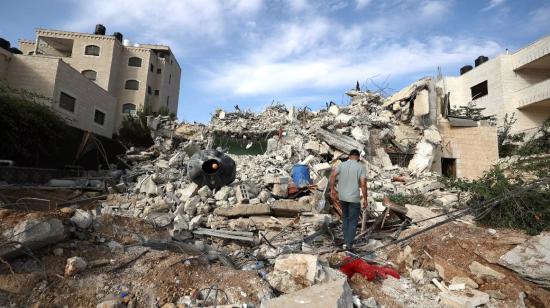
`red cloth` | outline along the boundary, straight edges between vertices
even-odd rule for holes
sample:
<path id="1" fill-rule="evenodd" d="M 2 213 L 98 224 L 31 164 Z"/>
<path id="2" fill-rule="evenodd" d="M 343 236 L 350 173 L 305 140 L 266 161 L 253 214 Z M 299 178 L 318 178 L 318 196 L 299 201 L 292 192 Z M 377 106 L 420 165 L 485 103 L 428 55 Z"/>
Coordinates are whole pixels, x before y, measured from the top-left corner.
<path id="1" fill-rule="evenodd" d="M 373 281 L 376 277 L 380 277 L 384 279 L 389 275 L 395 277 L 396 279 L 400 279 L 399 273 L 394 269 L 390 267 L 371 265 L 359 258 L 351 261 L 352 262 L 347 262 L 352 258 L 353 257 L 348 257 L 343 260 L 348 263 L 339 268 L 344 273 L 350 278 L 356 273 L 359 273 L 369 281 Z"/>

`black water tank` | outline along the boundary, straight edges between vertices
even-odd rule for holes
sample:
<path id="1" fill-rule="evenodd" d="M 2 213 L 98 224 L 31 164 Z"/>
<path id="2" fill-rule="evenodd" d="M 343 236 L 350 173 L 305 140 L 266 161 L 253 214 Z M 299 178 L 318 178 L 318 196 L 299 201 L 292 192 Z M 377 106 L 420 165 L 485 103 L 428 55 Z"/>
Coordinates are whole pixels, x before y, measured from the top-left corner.
<path id="1" fill-rule="evenodd" d="M 11 53 L 16 54 L 23 54 L 22 51 L 17 48 L 13 47 L 12 46 L 9 50 Z"/>
<path id="2" fill-rule="evenodd" d="M 478 57 L 475 61 L 475 65 L 476 67 L 488 61 L 490 59 L 487 57 L 482 55 Z"/>
<path id="3" fill-rule="evenodd" d="M 9 50 L 9 49 L 11 45 L 9 41 L 2 38 L 0 38 L 0 48 L 2 48 L 8 50 Z"/>
<path id="4" fill-rule="evenodd" d="M 462 75 L 469 71 L 473 69 L 474 68 L 470 65 L 466 65 L 460 68 L 460 75 Z"/>
<path id="5" fill-rule="evenodd" d="M 233 182 L 236 176 L 236 164 L 230 157 L 219 151 L 215 150 L 201 150 L 193 155 L 188 162 L 188 175 L 191 180 L 200 186 L 206 185 L 212 189 L 220 188 Z"/>
<path id="6" fill-rule="evenodd" d="M 95 29 L 94 34 L 99 35 L 105 35 L 106 31 L 106 27 L 105 26 L 101 24 L 97 24 L 95 27 Z"/>
<path id="7" fill-rule="evenodd" d="M 119 42 L 122 42 L 123 41 L 123 37 L 122 33 L 118 32 L 114 32 L 113 35 Z"/>

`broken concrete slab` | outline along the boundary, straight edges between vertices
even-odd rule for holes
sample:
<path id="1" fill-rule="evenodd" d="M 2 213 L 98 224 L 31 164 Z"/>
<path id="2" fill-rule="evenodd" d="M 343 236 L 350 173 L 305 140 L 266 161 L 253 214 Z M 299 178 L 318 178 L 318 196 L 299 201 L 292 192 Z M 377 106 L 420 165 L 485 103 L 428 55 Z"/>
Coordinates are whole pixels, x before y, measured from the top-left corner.
<path id="1" fill-rule="evenodd" d="M 293 200 L 277 200 L 270 205 L 272 214 L 279 217 L 294 217 L 301 213 L 306 212 L 311 212 L 313 208 L 311 204 L 301 202 Z"/>
<path id="2" fill-rule="evenodd" d="M 450 281 L 451 284 L 463 284 L 470 288 L 477 289 L 479 286 L 474 280 L 468 277 L 456 276 L 457 277 L 453 277 Z"/>
<path id="3" fill-rule="evenodd" d="M 516 272 L 526 279 L 546 287 L 550 287 L 550 232 L 542 232 L 542 233 L 531 238 L 522 244 L 518 245 L 500 257 L 498 263 Z"/>
<path id="4" fill-rule="evenodd" d="M 364 150 L 364 145 L 356 140 L 354 138 L 337 133 L 331 132 L 324 129 L 320 128 L 315 131 L 317 137 L 325 142 L 332 147 L 336 148 L 344 153 L 348 153 L 355 148 L 361 152 Z"/>
<path id="5" fill-rule="evenodd" d="M 490 277 L 488 278 L 502 279 L 506 277 L 507 276 L 495 270 L 488 266 L 483 265 L 476 261 L 473 261 L 469 266 L 470 271 L 476 276 L 481 278 L 485 278 Z"/>
<path id="6" fill-rule="evenodd" d="M 299 289 L 313 285 L 321 269 L 320 265 L 318 263 L 318 256 L 314 255 L 300 254 L 288 254 L 280 256 L 275 260 L 274 271 L 268 275 L 268 281 L 272 287 L 281 292 L 288 293 L 295 291 Z"/>
<path id="7" fill-rule="evenodd" d="M 256 216 L 267 215 L 271 214 L 271 207 L 267 204 L 239 204 L 234 206 L 228 207 L 221 207 L 214 210 L 214 214 L 219 216 L 230 217 L 243 217 Z"/>
<path id="8" fill-rule="evenodd" d="M 445 307 L 460 308 L 474 308 L 488 303 L 490 299 L 488 294 L 477 290 L 465 290 L 461 292 L 446 291 L 448 292 L 441 292 L 439 295 L 441 299 L 441 305 Z"/>
<path id="9" fill-rule="evenodd" d="M 353 307 L 353 302 L 352 291 L 345 278 L 336 281 L 327 283 L 319 284 L 288 294 L 262 302 L 260 308 L 276 308 L 280 307 L 291 308 L 344 308 Z"/>
<path id="10" fill-rule="evenodd" d="M 93 219 L 91 214 L 87 211 L 80 209 L 76 209 L 75 213 L 73 217 L 71 217 L 70 221 L 75 224 L 78 228 L 83 229 L 87 229 L 92 225 Z"/>
<path id="11" fill-rule="evenodd" d="M 64 240 L 67 234 L 61 220 L 53 218 L 42 220 L 37 220 L 29 218 L 19 223 L 11 229 L 7 230 L 2 234 L 7 241 L 18 242 L 18 244 L 7 244 L 0 248 L 0 257 L 5 258 L 15 257 L 22 254 L 27 249 L 33 250 L 44 247 L 48 245 Z"/>

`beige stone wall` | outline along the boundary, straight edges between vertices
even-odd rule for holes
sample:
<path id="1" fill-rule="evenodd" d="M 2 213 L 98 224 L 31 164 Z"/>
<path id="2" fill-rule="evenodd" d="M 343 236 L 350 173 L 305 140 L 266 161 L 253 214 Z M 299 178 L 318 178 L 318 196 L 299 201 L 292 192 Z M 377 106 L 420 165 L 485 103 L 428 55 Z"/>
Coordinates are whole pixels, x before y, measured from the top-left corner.
<path id="1" fill-rule="evenodd" d="M 77 71 L 59 58 L 44 56 L 36 56 L 14 55 L 9 63 L 7 75 L 8 84 L 13 87 L 25 89 L 42 95 L 52 100 L 52 107 L 60 113 L 72 126 L 111 138 L 113 133 L 115 118 L 116 98 L 94 83 L 88 80 Z M 71 113 L 59 107 L 59 97 L 62 91 L 76 98 L 75 112 Z M 100 110 L 106 114 L 104 125 L 93 123 L 95 108 Z"/>
<path id="2" fill-rule="evenodd" d="M 58 70 L 53 97 L 56 109 L 73 120 L 75 126 L 87 131 L 91 131 L 99 135 L 111 138 L 114 130 L 117 102 L 116 98 L 94 83 L 90 81 L 69 65 L 61 61 Z M 58 107 L 59 98 L 62 91 L 76 98 L 76 105 L 75 112 L 71 113 L 63 109 Z M 94 122 L 95 109 L 105 113 L 105 120 L 103 125 Z"/>
<path id="3" fill-rule="evenodd" d="M 451 127 L 446 119 L 440 118 L 438 126 L 439 131 L 442 137 L 442 157 L 447 158 L 456 158 L 456 167 L 457 177 L 472 179 L 478 178 L 494 164 L 498 159 L 498 151 L 496 127 L 489 126 L 471 127 Z"/>
<path id="4" fill-rule="evenodd" d="M 18 41 L 19 45 L 19 48 L 25 56 L 35 52 L 35 43 L 34 41 L 24 40 L 20 40 Z"/>
<path id="5" fill-rule="evenodd" d="M 25 89 L 42 95 L 48 98 L 52 98 L 54 89 L 57 70 L 60 60 L 59 58 L 43 56 L 35 56 L 13 55 L 13 56 L 8 66 L 8 83 L 11 87 Z"/>

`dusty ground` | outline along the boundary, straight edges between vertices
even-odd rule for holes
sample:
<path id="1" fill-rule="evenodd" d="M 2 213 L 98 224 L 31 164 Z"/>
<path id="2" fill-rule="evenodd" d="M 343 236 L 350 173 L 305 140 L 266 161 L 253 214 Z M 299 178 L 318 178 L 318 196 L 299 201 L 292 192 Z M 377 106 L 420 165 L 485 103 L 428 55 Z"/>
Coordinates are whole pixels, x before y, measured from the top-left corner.
<path id="1" fill-rule="evenodd" d="M 494 307 L 517 307 L 519 292 L 525 292 L 527 296 L 525 303 L 528 307 L 550 307 L 550 292 L 518 277 L 516 273 L 496 264 L 499 257 L 516 245 L 526 240 L 528 236 L 516 230 L 499 229 L 492 235 L 487 228 L 479 227 L 469 224 L 457 222 L 448 224 L 415 237 L 408 244 L 411 248 L 420 268 L 425 269 L 427 273 L 437 273 L 435 262 L 444 268 L 444 280 L 448 285 L 450 280 L 456 276 L 468 277 L 474 280 L 479 286 L 479 290 L 492 295 L 490 304 Z M 414 297 L 419 289 L 425 295 L 433 294 L 431 302 L 428 295 L 428 302 L 432 306 L 437 304 L 438 289 L 426 279 L 424 283 L 420 285 L 412 283 L 408 278 L 408 271 L 403 263 L 399 264 L 397 259 L 402 247 L 393 247 L 387 251 L 388 260 L 397 265 L 404 279 L 400 281 L 398 286 L 387 287 L 395 282 L 375 283 L 369 282 L 360 277 L 354 276 L 350 282 L 353 289 L 364 298 L 374 296 L 380 304 L 384 304 L 388 307 L 404 307 L 403 303 L 407 300 L 406 296 L 417 300 L 422 297 Z M 469 271 L 469 265 L 474 261 L 489 266 L 507 276 L 502 280 L 491 279 L 482 279 L 475 276 Z M 401 294 L 395 291 L 400 288 L 409 289 Z M 417 230 L 408 230 L 402 235 L 404 236 Z"/>

